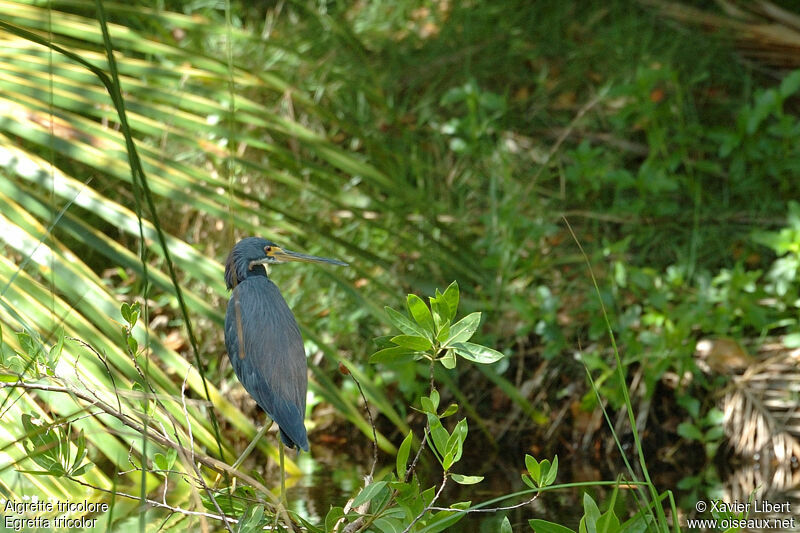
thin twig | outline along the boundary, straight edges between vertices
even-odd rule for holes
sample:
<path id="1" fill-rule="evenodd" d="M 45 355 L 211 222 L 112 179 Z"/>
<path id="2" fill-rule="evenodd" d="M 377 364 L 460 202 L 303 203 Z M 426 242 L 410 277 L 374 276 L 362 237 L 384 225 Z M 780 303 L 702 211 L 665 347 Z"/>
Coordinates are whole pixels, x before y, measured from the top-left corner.
<path id="1" fill-rule="evenodd" d="M 50 385 L 42 383 L 29 383 L 25 382 L 6 383 L 0 382 L 0 389 L 22 388 L 28 390 L 39 390 L 51 392 L 70 393 L 85 401 L 92 403 L 106 413 L 116 418 L 122 423 L 138 433 L 142 432 L 143 428 L 136 420 L 121 412 L 117 411 L 106 402 L 97 402 L 88 394 L 81 391 L 76 391 L 64 386 Z M 195 453 L 196 461 L 214 470 L 236 477 L 252 486 L 257 490 L 264 493 L 271 500 L 273 505 L 278 504 L 271 492 L 260 482 L 248 475 L 231 468 L 227 463 L 210 456 L 200 453 Z M 165 447 L 178 449 L 184 447 L 173 442 L 169 439 L 155 432 L 148 431 L 148 438 Z"/>
<path id="2" fill-rule="evenodd" d="M 440 486 L 435 495 L 431 501 L 411 522 L 405 529 L 402 533 L 408 533 L 411 529 L 428 511 L 432 509 L 433 505 L 437 500 L 441 494 L 447 482 L 448 477 L 448 473 L 446 470 L 443 474 L 443 478 Z"/>
<path id="3" fill-rule="evenodd" d="M 94 353 L 104 366 L 109 377 L 110 377 L 112 385 L 117 401 L 117 405 L 120 412 L 122 411 L 121 402 L 118 392 L 115 378 L 107 362 L 106 357 L 100 354 L 98 350 L 88 343 L 79 338 L 73 337 L 65 337 L 68 339 L 77 342 Z"/>
<path id="4" fill-rule="evenodd" d="M 443 511 L 448 511 L 462 513 L 475 513 L 479 512 L 484 513 L 495 513 L 501 511 L 513 510 L 531 503 L 538 498 L 541 492 L 537 492 L 534 496 L 527 500 L 511 506 L 482 509 L 470 508 L 472 509 L 460 509 L 449 507 L 440 507 L 430 506 L 428 510 Z"/>
<path id="5" fill-rule="evenodd" d="M 199 516 L 213 519 L 221 521 L 226 521 L 237 523 L 237 519 L 231 517 L 215 515 L 210 513 L 195 511 L 172 506 L 158 501 L 146 498 L 145 501 L 149 504 L 157 507 L 166 509 L 174 513 L 175 512 L 191 516 Z M 141 500 L 140 496 L 133 495 L 119 491 L 107 489 L 93 485 L 71 476 L 67 476 L 68 479 L 83 486 L 102 492 L 135 500 Z"/>
<path id="6" fill-rule="evenodd" d="M 365 410 L 372 429 L 373 437 L 373 461 L 369 476 L 369 482 L 371 482 L 374 477 L 375 470 L 378 460 L 378 449 L 377 440 L 378 442 L 376 427 L 370 410 L 368 401 L 360 383 L 351 372 L 350 376 L 356 384 L 362 399 L 365 405 Z"/>
<path id="7" fill-rule="evenodd" d="M 568 126 L 561 133 L 549 151 L 544 160 L 530 181 L 523 193 L 523 197 L 527 197 L 541 174 L 547 166 L 552 158 L 575 128 L 582 117 L 606 96 L 608 90 L 601 89 L 598 93 L 581 107 Z"/>

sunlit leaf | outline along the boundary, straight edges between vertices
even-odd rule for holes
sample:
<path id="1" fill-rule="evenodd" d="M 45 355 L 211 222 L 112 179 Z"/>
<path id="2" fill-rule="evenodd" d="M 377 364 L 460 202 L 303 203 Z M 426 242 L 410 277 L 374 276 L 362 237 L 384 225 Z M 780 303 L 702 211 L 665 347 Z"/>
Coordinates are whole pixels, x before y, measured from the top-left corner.
<path id="1" fill-rule="evenodd" d="M 481 316 L 481 312 L 474 312 L 461 319 L 450 327 L 449 337 L 444 344 L 450 346 L 468 341 L 474 334 L 480 324 Z"/>
<path id="2" fill-rule="evenodd" d="M 456 474 L 450 474 L 450 477 L 456 482 L 462 485 L 470 485 L 475 484 L 480 482 L 485 478 L 482 476 L 471 476 Z"/>
<path id="3" fill-rule="evenodd" d="M 484 346 L 468 342 L 454 343 L 452 346 L 458 355 L 476 363 L 489 364 L 498 361 L 504 357 L 502 353 Z"/>

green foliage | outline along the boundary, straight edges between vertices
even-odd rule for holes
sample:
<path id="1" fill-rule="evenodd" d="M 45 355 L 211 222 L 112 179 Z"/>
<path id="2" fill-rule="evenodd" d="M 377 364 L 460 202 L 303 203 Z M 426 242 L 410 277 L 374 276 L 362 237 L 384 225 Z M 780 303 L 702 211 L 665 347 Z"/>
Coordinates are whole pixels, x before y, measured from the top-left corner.
<path id="1" fill-rule="evenodd" d="M 525 464 L 529 474 L 522 474 L 522 481 L 531 488 L 543 488 L 552 485 L 556 478 L 558 470 L 558 458 L 556 455 L 552 462 L 546 459 L 539 462 L 533 457 L 526 454 L 525 459 Z"/>
<path id="2" fill-rule="evenodd" d="M 28 457 L 43 470 L 29 470 L 17 469 L 21 472 L 36 475 L 46 475 L 58 477 L 79 477 L 84 475 L 94 464 L 90 462 L 84 462 L 88 453 L 86 446 L 86 441 L 83 430 L 79 431 L 75 441 L 75 450 L 72 454 L 73 444 L 70 438 L 72 427 L 68 424 L 49 424 L 28 414 L 22 414 L 22 425 L 26 433 L 24 443 Z"/>
<path id="3" fill-rule="evenodd" d="M 381 309 L 403 287 L 425 290 L 456 277 L 464 283 L 426 301 L 409 295 L 405 312 L 385 309 L 398 334 L 384 340 L 365 369 L 355 356 L 351 365 L 369 400 L 404 437 L 396 459 L 398 481 L 418 441 L 406 424 L 406 401 L 434 397 L 421 376 L 438 361 L 454 381 L 474 369 L 458 360 L 488 364 L 471 378 L 480 384 L 458 401 L 471 421 L 478 390 L 497 386 L 533 421 L 547 421 L 546 408 L 534 410 L 508 373 L 514 361 L 485 346 L 537 346 L 550 366 L 575 364 L 565 354 L 589 337 L 584 360 L 597 379 L 598 392 L 615 408 L 625 404 L 625 378 L 611 359 L 600 302 L 609 308 L 624 368 L 641 371 L 649 395 L 666 372 L 692 376 L 699 388 L 676 390 L 680 402 L 715 388 L 723 377 L 703 377 L 692 358 L 693 340 L 704 335 L 755 337 L 780 334 L 787 346 L 798 347 L 798 230 L 797 183 L 799 122 L 792 107 L 800 82 L 797 71 L 775 86 L 732 61 L 729 48 L 703 34 L 670 29 L 652 13 L 620 1 L 589 9 L 570 2 L 432 3 L 412 2 L 290 3 L 276 12 L 234 2 L 231 18 L 205 3 L 153 7 L 107 4 L 114 54 L 129 119 L 123 121 L 100 79 L 64 51 L 110 72 L 98 17 L 90 5 L 13 2 L 0 35 L 0 221 L 4 251 L 0 265 L 0 332 L 19 332 L 0 342 L 1 381 L 51 378 L 72 367 L 95 392 L 120 391 L 127 409 L 191 429 L 199 447 L 221 453 L 254 429 L 250 419 L 218 393 L 215 385 L 224 380 L 219 333 L 225 296 L 219 263 L 238 235 L 262 234 L 315 251 L 340 246 L 358 267 L 342 274 L 300 269 L 272 273 L 302 323 L 310 352 L 322 352 L 321 364 L 312 366 L 310 408 L 323 401 L 366 435 L 372 436 L 355 387 L 334 377 L 340 352 L 359 354 L 383 323 Z M 606 265 L 599 300 L 585 299 L 587 282 L 574 274 L 575 250 L 563 244 L 562 213 L 598 251 L 592 264 Z M 467 426 L 438 405 L 426 409 L 435 459 L 452 467 Z M 99 418 L 86 438 L 115 470 L 128 470 L 129 444 Z M 193 324 L 212 380 L 200 379 L 179 351 L 168 346 L 163 318 L 171 331 Z M 681 434 L 716 450 L 706 401 L 680 427 Z M 155 208 L 145 209 L 128 157 L 136 145 Z M 179 398 L 184 375 L 189 396 L 209 399 L 215 411 L 189 401 L 187 412 L 159 398 Z M 73 402 L 25 395 L 20 405 L 56 412 Z M 139 304 L 122 305 L 122 328 L 117 320 L 120 296 L 152 306 L 141 324 Z M 218 411 L 232 430 L 215 436 L 209 415 Z M 189 315 L 182 312 L 172 269 L 179 273 Z M 99 351 L 82 353 L 66 338 L 84 339 Z M 167 452 L 155 452 L 154 467 L 173 466 Z M 548 397 L 563 398 L 567 388 L 555 381 Z M 455 320 L 459 298 L 468 310 L 482 309 Z M 587 391 L 581 406 L 598 408 L 597 397 Z M 390 453 L 394 445 L 379 432 L 379 446 Z M 384 527 L 398 516 L 383 515 L 374 525 Z M 157 229 L 164 232 L 169 248 L 158 245 Z"/>
<path id="4" fill-rule="evenodd" d="M 420 298 L 413 294 L 407 295 L 407 316 L 389 307 L 385 308 L 387 318 L 398 329 L 405 334 L 389 338 L 395 346 L 378 351 L 370 357 L 370 363 L 401 363 L 413 360 L 426 360 L 431 363 L 440 362 L 445 369 L 453 369 L 456 365 L 456 355 L 475 363 L 490 364 L 498 361 L 503 358 L 503 354 L 493 349 L 467 341 L 474 335 L 480 324 L 481 312 L 475 312 L 453 323 L 458 308 L 459 294 L 458 284 L 454 281 L 442 294 L 437 288 L 435 296 L 429 298 L 429 306 Z"/>

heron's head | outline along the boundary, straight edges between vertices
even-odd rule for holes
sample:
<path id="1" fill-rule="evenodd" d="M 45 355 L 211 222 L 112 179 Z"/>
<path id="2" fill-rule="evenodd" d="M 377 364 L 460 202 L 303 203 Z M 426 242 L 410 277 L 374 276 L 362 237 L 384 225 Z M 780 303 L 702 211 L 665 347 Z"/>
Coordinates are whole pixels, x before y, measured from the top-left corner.
<path id="1" fill-rule="evenodd" d="M 292 261 L 326 263 L 342 266 L 348 266 L 348 264 L 338 260 L 297 253 L 282 248 L 273 242 L 262 238 L 248 237 L 239 241 L 231 251 L 226 261 L 225 270 L 226 288 L 231 289 L 237 284 L 243 282 L 249 275 L 265 275 L 267 265 L 284 263 Z"/>

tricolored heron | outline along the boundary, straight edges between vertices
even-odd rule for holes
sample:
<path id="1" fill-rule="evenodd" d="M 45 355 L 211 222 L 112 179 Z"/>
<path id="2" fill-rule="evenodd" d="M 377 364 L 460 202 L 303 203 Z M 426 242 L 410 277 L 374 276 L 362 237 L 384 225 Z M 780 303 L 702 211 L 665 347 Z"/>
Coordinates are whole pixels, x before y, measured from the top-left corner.
<path id="1" fill-rule="evenodd" d="M 282 442 L 289 447 L 308 451 L 308 441 L 304 421 L 307 387 L 307 365 L 303 342 L 296 320 L 277 287 L 268 277 L 267 266 L 294 261 L 325 263 L 347 266 L 345 262 L 288 251 L 263 238 L 249 237 L 241 240 L 234 246 L 226 261 L 225 276 L 227 288 L 232 290 L 226 313 L 225 326 L 225 341 L 229 359 L 240 382 L 257 403 L 278 425 Z M 279 444 L 282 459 L 283 451 Z"/>

